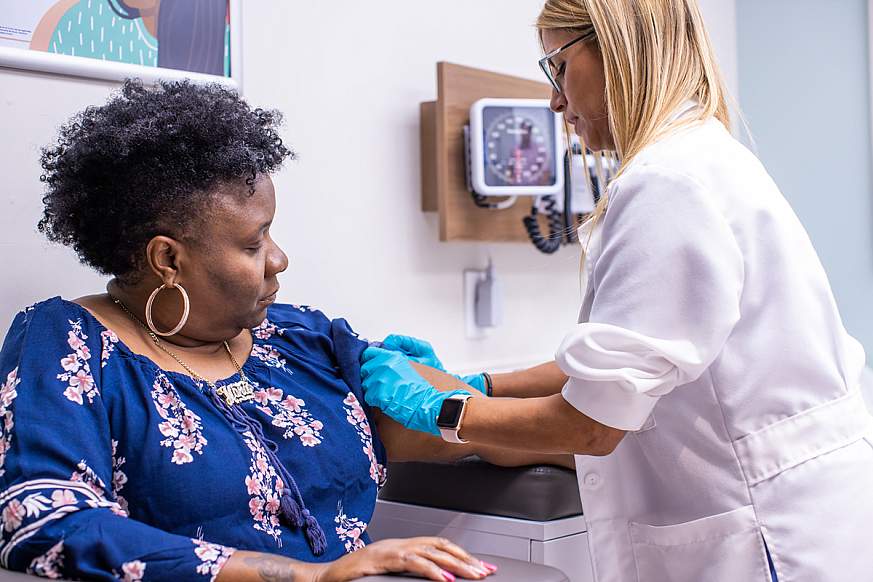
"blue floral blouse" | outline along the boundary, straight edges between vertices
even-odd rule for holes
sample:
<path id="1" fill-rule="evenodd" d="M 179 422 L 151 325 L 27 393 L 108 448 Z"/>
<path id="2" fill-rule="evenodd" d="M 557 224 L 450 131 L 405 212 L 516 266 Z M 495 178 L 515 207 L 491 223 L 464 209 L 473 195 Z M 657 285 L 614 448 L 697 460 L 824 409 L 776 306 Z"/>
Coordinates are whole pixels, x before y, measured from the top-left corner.
<path id="1" fill-rule="evenodd" d="M 374 509 L 377 490 L 385 480 L 385 451 L 368 416 L 360 386 L 360 354 L 367 346 L 342 319 L 330 320 L 317 310 L 289 305 L 272 305 L 264 322 L 253 330 L 254 346 L 242 369 L 255 388 L 254 400 L 238 405 L 252 426 L 245 430 L 209 394 L 210 388 L 185 375 L 161 369 L 151 360 L 133 352 L 80 305 L 55 297 L 22 310 L 15 318 L 0 353 L 0 564 L 7 568 L 52 577 L 104 580 L 213 580 L 235 548 L 273 553 L 307 561 L 331 561 L 370 542 L 365 531 Z M 326 536 L 326 551 L 315 557 L 301 525 L 283 517 L 282 470 L 295 481 L 301 499 Z M 219 387 L 240 380 L 237 375 L 217 383 Z"/>

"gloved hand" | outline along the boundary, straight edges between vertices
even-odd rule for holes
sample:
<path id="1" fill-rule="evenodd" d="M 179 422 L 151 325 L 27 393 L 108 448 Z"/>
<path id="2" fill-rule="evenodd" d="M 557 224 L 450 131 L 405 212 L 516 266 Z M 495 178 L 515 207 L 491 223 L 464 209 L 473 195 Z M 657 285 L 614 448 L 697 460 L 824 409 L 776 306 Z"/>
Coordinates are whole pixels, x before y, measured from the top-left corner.
<path id="1" fill-rule="evenodd" d="M 487 389 L 485 381 L 483 374 L 474 374 L 476 375 L 463 376 L 453 375 L 459 379 L 466 384 L 477 390 L 481 392 L 487 396 Z"/>
<path id="2" fill-rule="evenodd" d="M 414 362 L 432 367 L 443 372 L 448 373 L 434 351 L 429 342 L 409 336 L 391 334 L 385 338 L 381 345 L 383 349 L 401 353 Z M 479 391 L 487 395 L 487 388 L 482 374 L 462 376 L 450 374 Z"/>
<path id="3" fill-rule="evenodd" d="M 382 347 L 387 350 L 399 352 L 407 356 L 411 360 L 416 362 L 436 369 L 446 373 L 446 370 L 434 351 L 430 343 L 424 340 L 418 339 L 413 337 L 396 334 L 391 334 L 385 338 L 382 343 Z"/>
<path id="4" fill-rule="evenodd" d="M 361 374 L 365 400 L 369 405 L 380 409 L 391 418 L 407 428 L 439 436 L 439 430 L 436 423 L 439 412 L 444 400 L 455 394 L 470 394 L 464 390 L 441 392 L 429 384 L 413 369 L 408 360 L 403 354 L 371 346 L 363 352 Z"/>

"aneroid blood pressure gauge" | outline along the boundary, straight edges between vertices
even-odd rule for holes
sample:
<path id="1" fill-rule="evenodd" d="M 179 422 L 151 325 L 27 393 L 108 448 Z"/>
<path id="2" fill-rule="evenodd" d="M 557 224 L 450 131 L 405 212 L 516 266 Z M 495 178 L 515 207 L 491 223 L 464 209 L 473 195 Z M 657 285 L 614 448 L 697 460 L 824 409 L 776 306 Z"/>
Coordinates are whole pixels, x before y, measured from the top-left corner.
<path id="1" fill-rule="evenodd" d="M 471 185 L 475 193 L 484 196 L 555 195 L 563 192 L 564 182 L 563 146 L 560 135 L 559 116 L 550 110 L 548 100 L 485 98 L 474 103 L 470 112 L 470 154 L 469 165 Z"/>

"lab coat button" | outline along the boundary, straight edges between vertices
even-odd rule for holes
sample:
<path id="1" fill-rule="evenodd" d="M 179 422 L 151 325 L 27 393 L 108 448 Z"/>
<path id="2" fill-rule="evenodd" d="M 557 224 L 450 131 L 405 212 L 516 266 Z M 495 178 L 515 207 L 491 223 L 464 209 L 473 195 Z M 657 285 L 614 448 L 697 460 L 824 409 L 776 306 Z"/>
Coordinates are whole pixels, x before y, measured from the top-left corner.
<path id="1" fill-rule="evenodd" d="M 596 473 L 589 473 L 584 476 L 583 481 L 586 488 L 593 490 L 599 488 L 602 483 L 602 478 Z"/>

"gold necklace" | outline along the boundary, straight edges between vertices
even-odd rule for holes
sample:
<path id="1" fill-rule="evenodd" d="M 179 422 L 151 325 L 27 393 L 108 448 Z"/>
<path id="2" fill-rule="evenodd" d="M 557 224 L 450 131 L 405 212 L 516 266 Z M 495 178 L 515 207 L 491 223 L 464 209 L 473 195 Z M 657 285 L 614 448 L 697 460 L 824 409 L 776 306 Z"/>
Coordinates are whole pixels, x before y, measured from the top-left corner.
<path id="1" fill-rule="evenodd" d="M 223 342 L 227 354 L 240 375 L 240 381 L 219 387 L 213 382 L 203 377 L 196 372 L 172 351 L 164 345 L 162 341 L 122 302 L 117 298 L 110 295 L 113 302 L 142 327 L 153 341 L 157 347 L 169 355 L 185 369 L 190 375 L 200 382 L 204 382 L 214 391 L 222 397 L 229 406 L 253 400 L 254 396 L 254 388 L 247 378 L 243 370 L 234 357 L 227 341 Z"/>

